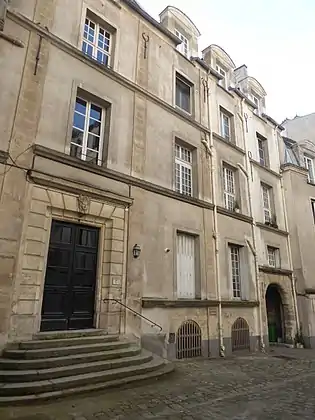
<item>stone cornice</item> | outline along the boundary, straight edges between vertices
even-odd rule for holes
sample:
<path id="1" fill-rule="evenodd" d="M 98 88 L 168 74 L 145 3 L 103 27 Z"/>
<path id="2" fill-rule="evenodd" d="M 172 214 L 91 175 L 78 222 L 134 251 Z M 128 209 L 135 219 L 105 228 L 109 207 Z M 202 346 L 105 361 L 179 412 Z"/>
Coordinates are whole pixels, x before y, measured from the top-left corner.
<path id="1" fill-rule="evenodd" d="M 277 177 L 277 178 L 281 178 L 281 174 L 278 173 L 267 167 L 260 164 L 260 163 L 253 159 L 250 159 L 250 162 L 256 167 L 268 172 L 273 175 Z"/>
<path id="2" fill-rule="evenodd" d="M 237 151 L 243 155 L 247 154 L 246 153 L 245 150 L 244 150 L 235 144 L 231 141 L 226 140 L 226 139 L 219 134 L 214 132 L 213 133 L 213 137 L 217 140 L 218 140 L 223 143 Z"/>
<path id="3" fill-rule="evenodd" d="M 237 213 L 233 211 L 230 211 L 223 207 L 217 206 L 217 211 L 218 213 L 235 219 L 240 220 L 247 223 L 253 223 L 253 219 L 250 217 L 241 213 Z"/>
<path id="4" fill-rule="evenodd" d="M 39 156 L 44 158 L 80 169 L 86 171 L 100 175 L 113 180 L 158 194 L 199 207 L 211 210 L 214 208 L 213 204 L 196 198 L 183 195 L 169 189 L 132 176 L 127 175 L 104 167 L 92 164 L 48 148 L 35 144 L 33 148 L 35 156 Z"/>
<path id="5" fill-rule="evenodd" d="M 156 298 L 150 298 L 142 297 L 142 307 L 145 308 L 184 308 L 193 307 L 197 308 L 204 307 L 218 307 L 219 303 L 219 300 L 195 299 L 187 299 L 175 300 Z M 254 307 L 259 306 L 259 301 L 243 300 L 222 300 L 221 303 L 222 307 Z"/>
<path id="6" fill-rule="evenodd" d="M 10 11 L 8 13 L 8 17 L 15 22 L 21 25 L 25 28 L 29 30 L 37 33 L 53 45 L 75 58 L 83 62 L 87 65 L 91 67 L 136 93 L 142 94 L 145 97 L 187 123 L 204 132 L 210 134 L 210 130 L 205 126 L 199 123 L 193 118 L 183 113 L 168 103 L 162 100 L 157 96 L 149 92 L 137 84 L 126 78 L 109 67 L 107 67 L 99 63 L 95 60 L 82 53 L 78 48 L 63 40 L 39 25 L 36 25 L 33 21 L 18 13 Z"/>
<path id="7" fill-rule="evenodd" d="M 265 266 L 261 265 L 263 266 L 259 266 L 259 271 L 263 272 L 268 273 L 279 275 L 291 276 L 293 272 L 290 270 L 278 268 L 276 268 L 268 266 Z"/>
<path id="8" fill-rule="evenodd" d="M 281 165 L 281 170 L 284 172 L 291 171 L 300 174 L 304 176 L 307 176 L 308 172 L 309 171 L 305 168 L 291 163 L 286 163 Z"/>
<path id="9" fill-rule="evenodd" d="M 262 229 L 270 231 L 283 236 L 288 236 L 289 234 L 289 232 L 283 230 L 267 225 L 263 223 L 258 222 L 257 221 L 256 226 Z"/>

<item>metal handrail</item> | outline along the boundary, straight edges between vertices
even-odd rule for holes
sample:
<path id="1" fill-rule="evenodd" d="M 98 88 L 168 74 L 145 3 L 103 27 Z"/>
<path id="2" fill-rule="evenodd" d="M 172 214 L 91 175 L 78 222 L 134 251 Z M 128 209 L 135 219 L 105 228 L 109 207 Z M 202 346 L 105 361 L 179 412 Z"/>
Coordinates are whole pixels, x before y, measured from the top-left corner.
<path id="1" fill-rule="evenodd" d="M 160 332 L 162 331 L 162 327 L 158 324 L 146 317 L 145 316 L 129 307 L 120 301 L 116 299 L 112 298 L 107 298 L 103 299 L 104 303 L 106 301 L 110 301 L 115 302 L 119 304 L 136 315 L 147 321 L 151 324 L 152 324 L 151 327 L 156 326 L 158 329 L 159 327 Z"/>

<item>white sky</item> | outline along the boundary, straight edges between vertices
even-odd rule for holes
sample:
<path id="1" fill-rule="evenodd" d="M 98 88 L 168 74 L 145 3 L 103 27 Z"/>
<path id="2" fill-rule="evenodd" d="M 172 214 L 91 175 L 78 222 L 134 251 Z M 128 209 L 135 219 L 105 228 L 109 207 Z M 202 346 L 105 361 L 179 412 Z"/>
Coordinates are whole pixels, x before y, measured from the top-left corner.
<path id="1" fill-rule="evenodd" d="M 200 51 L 210 44 L 218 44 L 229 54 L 237 66 L 246 64 L 250 75 L 256 78 L 263 86 L 267 93 L 267 113 L 280 122 L 286 117 L 291 118 L 297 114 L 304 115 L 315 111 L 315 16 L 315 0 L 182 0 L 171 0 L 171 4 L 166 0 L 139 0 L 141 4 L 148 13 L 158 20 L 158 15 L 166 6 L 171 5 L 179 8 L 190 17 L 202 34 L 199 41 Z"/>

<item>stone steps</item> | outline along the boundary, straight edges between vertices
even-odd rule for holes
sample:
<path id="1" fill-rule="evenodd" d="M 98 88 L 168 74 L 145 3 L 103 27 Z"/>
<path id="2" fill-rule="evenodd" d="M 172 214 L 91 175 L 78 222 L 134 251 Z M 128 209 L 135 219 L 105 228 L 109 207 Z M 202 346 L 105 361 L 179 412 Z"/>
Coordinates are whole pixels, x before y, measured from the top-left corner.
<path id="1" fill-rule="evenodd" d="M 107 388 L 133 382 L 137 380 L 148 379 L 160 376 L 171 371 L 173 367 L 170 363 L 141 349 L 136 343 L 102 333 L 96 330 L 81 331 L 74 332 L 42 333 L 36 335 L 33 341 L 20 343 L 4 351 L 4 357 L 0 359 L 0 404 L 10 404 L 41 400 Z"/>

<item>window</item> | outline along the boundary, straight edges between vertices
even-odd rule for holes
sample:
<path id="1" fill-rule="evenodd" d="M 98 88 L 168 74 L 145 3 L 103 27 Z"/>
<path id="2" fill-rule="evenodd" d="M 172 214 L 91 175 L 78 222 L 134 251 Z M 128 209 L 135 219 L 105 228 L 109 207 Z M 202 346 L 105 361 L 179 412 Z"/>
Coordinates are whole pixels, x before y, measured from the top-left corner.
<path id="1" fill-rule="evenodd" d="M 240 248 L 239 246 L 230 244 L 229 247 L 230 254 L 231 270 L 232 285 L 233 293 L 233 297 L 236 298 L 241 298 L 241 286 L 240 253 Z"/>
<path id="2" fill-rule="evenodd" d="M 221 110 L 220 112 L 221 122 L 221 134 L 226 140 L 230 141 L 231 139 L 231 117 L 227 114 Z"/>
<path id="3" fill-rule="evenodd" d="M 271 188 L 265 185 L 263 185 L 261 186 L 262 190 L 263 205 L 264 219 L 264 223 L 269 224 L 270 224 L 272 220 L 271 203 L 270 195 L 271 193 Z"/>
<path id="4" fill-rule="evenodd" d="M 104 121 L 105 111 L 99 106 L 82 98 L 78 97 L 76 99 L 72 131 L 72 135 L 70 152 L 71 156 L 77 157 L 77 158 L 98 164 L 101 164 L 102 160 L 102 148 L 104 128 Z"/>
<path id="5" fill-rule="evenodd" d="M 176 74 L 176 106 L 180 108 L 188 113 L 191 113 L 191 85 L 185 78 L 178 74 Z"/>
<path id="6" fill-rule="evenodd" d="M 85 21 L 83 37 L 82 50 L 83 52 L 104 65 L 109 66 L 110 64 L 111 51 L 112 37 L 111 33 L 107 31 L 104 27 L 86 17 Z"/>
<path id="7" fill-rule="evenodd" d="M 196 297 L 195 270 L 195 238 L 194 236 L 182 233 L 178 233 L 177 236 L 177 298 L 189 298 L 193 299 Z"/>
<path id="8" fill-rule="evenodd" d="M 175 191 L 185 195 L 192 196 L 192 151 L 178 144 L 175 144 Z"/>
<path id="9" fill-rule="evenodd" d="M 279 249 L 271 246 L 267 246 L 267 251 L 268 265 L 271 267 L 277 268 L 280 266 Z"/>
<path id="10" fill-rule="evenodd" d="M 312 215 L 313 213 L 314 223 L 315 221 L 315 201 L 313 198 L 311 201 Z"/>
<path id="11" fill-rule="evenodd" d="M 219 82 L 220 86 L 225 87 L 223 88 L 227 89 L 227 77 L 226 70 L 222 68 L 222 66 L 221 65 L 217 63 L 216 66 L 216 71 L 223 77 Z"/>
<path id="12" fill-rule="evenodd" d="M 251 99 L 255 104 L 257 106 L 257 110 L 254 111 L 258 114 L 262 113 L 261 112 L 261 99 L 260 97 L 253 93 L 251 93 Z"/>
<path id="13" fill-rule="evenodd" d="M 267 143 L 267 139 L 264 138 L 258 135 L 257 136 L 257 143 L 258 147 L 259 161 L 260 165 L 267 167 L 268 167 L 268 154 Z"/>
<path id="14" fill-rule="evenodd" d="M 304 162 L 305 166 L 308 171 L 308 182 L 315 184 L 314 170 L 314 166 L 313 159 L 308 156 L 304 155 Z"/>
<path id="15" fill-rule="evenodd" d="M 178 51 L 180 52 L 187 57 L 189 57 L 189 43 L 187 38 L 181 33 L 176 29 L 175 30 L 175 35 L 182 41 L 180 45 L 177 46 Z"/>
<path id="16" fill-rule="evenodd" d="M 224 166 L 223 169 L 224 192 L 224 204 L 225 208 L 231 211 L 234 211 L 235 205 L 235 175 L 234 170 L 228 167 Z"/>

